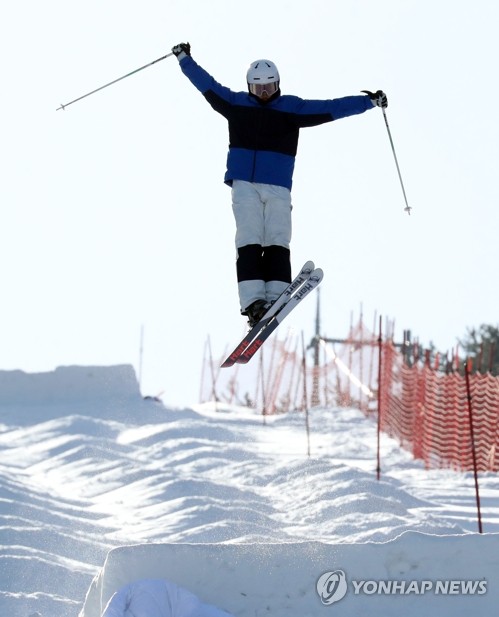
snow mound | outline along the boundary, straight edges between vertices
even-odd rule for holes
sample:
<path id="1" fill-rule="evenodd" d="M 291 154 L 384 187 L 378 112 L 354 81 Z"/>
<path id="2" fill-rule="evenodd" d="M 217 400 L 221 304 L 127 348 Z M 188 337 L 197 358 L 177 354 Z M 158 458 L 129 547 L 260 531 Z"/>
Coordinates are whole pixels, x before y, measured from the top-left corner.
<path id="1" fill-rule="evenodd" d="M 124 405 L 141 400 L 140 390 L 133 367 L 128 365 L 119 365 L 110 367 L 76 366 L 58 367 L 55 371 L 42 373 L 28 373 L 19 370 L 7 371 L 0 371 L 0 423 L 30 424 L 34 421 L 45 420 L 49 417 L 57 417 L 67 415 L 69 409 L 74 409 L 86 405 L 85 413 L 91 412 L 91 403 L 95 403 L 95 412 L 109 417 L 111 411 L 117 412 L 120 404 Z"/>

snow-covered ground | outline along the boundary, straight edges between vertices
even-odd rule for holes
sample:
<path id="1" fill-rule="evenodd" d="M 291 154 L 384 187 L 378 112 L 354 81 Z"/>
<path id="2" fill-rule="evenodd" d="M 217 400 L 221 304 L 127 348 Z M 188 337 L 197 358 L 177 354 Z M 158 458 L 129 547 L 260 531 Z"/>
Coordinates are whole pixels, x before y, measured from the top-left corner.
<path id="1" fill-rule="evenodd" d="M 181 558 L 198 586 L 203 578 L 214 588 L 218 570 L 205 561 L 221 555 L 239 562 L 240 569 L 230 569 L 230 576 L 245 577 L 245 595 L 263 593 L 262 581 L 273 582 L 264 602 L 280 607 L 279 597 L 303 589 L 304 576 L 315 582 L 301 593 L 301 609 L 250 609 L 233 594 L 217 602 L 238 616 L 271 614 L 275 617 L 336 614 L 349 615 L 372 614 L 436 615 L 495 615 L 499 594 L 499 480 L 495 474 L 480 475 L 484 535 L 478 535 L 473 476 L 445 470 L 427 471 L 389 437 L 382 437 L 382 478 L 376 479 L 376 425 L 355 409 L 315 409 L 310 412 L 310 445 L 308 441 L 303 412 L 265 418 L 250 410 L 211 404 L 184 409 L 170 409 L 156 401 L 142 399 L 131 367 L 106 368 L 68 367 L 46 374 L 29 375 L 19 372 L 0 372 L 0 616 L 29 617 L 37 612 L 44 617 L 76 617 L 83 608 L 86 593 L 110 550 L 126 545 L 148 544 L 140 548 L 152 569 L 156 558 L 146 553 L 161 544 L 180 544 Z M 349 585 L 347 596 L 332 606 L 322 604 L 314 584 L 327 570 L 326 562 L 331 570 L 344 570 Z M 424 591 L 418 584 L 405 594 L 378 593 L 374 581 L 413 580 L 433 585 Z M 463 594 L 460 581 L 453 593 L 435 593 L 437 583 L 448 587 L 449 580 L 475 580 L 474 593 Z M 84 617 L 98 617 L 89 599 Z M 371 584 L 354 593 L 362 577 Z M 325 558 L 316 560 L 316 571 L 310 565 L 310 554 Z M 291 569 L 293 556 L 303 565 Z M 110 560 L 107 585 L 113 584 Z M 260 568 L 250 567 L 258 555 Z M 279 544 L 265 552 L 262 546 Z M 229 575 L 220 565 L 220 577 Z"/>

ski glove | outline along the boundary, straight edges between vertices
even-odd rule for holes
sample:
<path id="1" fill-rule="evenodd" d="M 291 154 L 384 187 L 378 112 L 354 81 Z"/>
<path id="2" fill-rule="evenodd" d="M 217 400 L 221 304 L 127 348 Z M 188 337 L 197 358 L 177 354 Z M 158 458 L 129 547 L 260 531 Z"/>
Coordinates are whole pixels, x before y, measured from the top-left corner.
<path id="1" fill-rule="evenodd" d="M 181 43 L 179 44 L 174 46 L 171 51 L 176 56 L 179 61 L 185 57 L 191 55 L 190 52 L 190 44 L 188 43 Z"/>
<path id="2" fill-rule="evenodd" d="M 379 90 L 374 93 L 367 90 L 361 91 L 369 96 L 374 106 L 385 108 L 388 106 L 387 95 L 381 90 Z"/>

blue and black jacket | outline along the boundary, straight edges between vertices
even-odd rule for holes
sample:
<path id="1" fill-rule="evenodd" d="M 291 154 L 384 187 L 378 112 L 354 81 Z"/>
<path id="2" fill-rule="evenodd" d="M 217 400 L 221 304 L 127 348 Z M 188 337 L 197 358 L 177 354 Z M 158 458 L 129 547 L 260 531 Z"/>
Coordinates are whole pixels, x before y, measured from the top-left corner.
<path id="1" fill-rule="evenodd" d="M 264 104 L 248 92 L 235 92 L 221 85 L 188 55 L 179 61 L 182 71 L 203 95 L 213 108 L 227 119 L 229 128 L 229 149 L 225 182 L 230 185 L 234 179 L 282 186 L 291 189 L 300 128 L 315 126 L 338 119 L 362 113 L 374 107 L 368 95 L 352 96 L 329 100 L 308 100 L 289 95 L 279 95 Z"/>

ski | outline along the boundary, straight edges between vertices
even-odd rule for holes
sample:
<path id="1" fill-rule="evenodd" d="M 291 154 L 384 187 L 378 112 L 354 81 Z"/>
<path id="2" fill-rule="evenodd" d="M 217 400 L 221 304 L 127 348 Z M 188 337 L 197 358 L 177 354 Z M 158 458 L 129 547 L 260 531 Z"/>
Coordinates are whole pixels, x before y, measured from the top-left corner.
<path id="1" fill-rule="evenodd" d="M 282 322 L 307 295 L 316 288 L 321 283 L 323 276 L 323 272 L 321 268 L 317 268 L 311 273 L 307 279 L 289 301 L 284 304 L 279 312 L 263 326 L 255 337 L 238 357 L 235 362 L 239 364 L 244 364 L 248 363 L 263 344 Z"/>
<path id="2" fill-rule="evenodd" d="M 256 325 L 252 327 L 241 341 L 221 365 L 222 368 L 233 366 L 242 353 L 259 333 L 286 304 L 291 298 L 294 292 L 302 286 L 308 279 L 315 266 L 312 261 L 307 261 L 304 265 L 299 273 L 269 308 L 260 321 Z"/>

